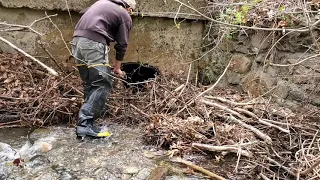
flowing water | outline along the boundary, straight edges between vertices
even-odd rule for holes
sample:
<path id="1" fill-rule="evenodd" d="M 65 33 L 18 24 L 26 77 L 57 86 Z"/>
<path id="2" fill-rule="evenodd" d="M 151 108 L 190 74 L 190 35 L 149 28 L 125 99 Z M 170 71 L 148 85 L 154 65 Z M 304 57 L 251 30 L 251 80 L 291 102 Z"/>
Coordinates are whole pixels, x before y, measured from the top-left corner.
<path id="1" fill-rule="evenodd" d="M 82 141 L 75 139 L 75 133 L 73 128 L 57 127 L 51 127 L 47 129 L 36 129 L 30 136 L 30 141 L 27 137 L 29 129 L 24 128 L 4 129 L 0 129 L 0 179 L 39 179 L 43 180 L 58 179 L 66 180 L 77 179 L 130 179 L 134 180 L 145 179 L 152 179 L 151 174 L 160 163 L 150 157 L 150 152 L 154 152 L 152 147 L 147 147 L 142 143 L 140 130 L 114 124 L 108 127 L 112 133 L 111 137 L 107 139 L 87 139 Z M 196 177 L 188 177 L 180 175 L 169 174 L 163 179 L 200 179 Z"/>

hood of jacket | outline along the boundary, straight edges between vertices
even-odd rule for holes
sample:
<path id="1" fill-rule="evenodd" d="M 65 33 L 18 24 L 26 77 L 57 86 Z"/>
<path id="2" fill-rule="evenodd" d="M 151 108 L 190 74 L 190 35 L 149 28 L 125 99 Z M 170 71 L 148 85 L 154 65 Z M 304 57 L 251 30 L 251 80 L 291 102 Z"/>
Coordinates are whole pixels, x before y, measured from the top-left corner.
<path id="1" fill-rule="evenodd" d="M 125 3 L 121 0 L 108 0 L 119 5 L 123 6 L 124 8 L 128 8 L 126 4 L 127 3 Z"/>

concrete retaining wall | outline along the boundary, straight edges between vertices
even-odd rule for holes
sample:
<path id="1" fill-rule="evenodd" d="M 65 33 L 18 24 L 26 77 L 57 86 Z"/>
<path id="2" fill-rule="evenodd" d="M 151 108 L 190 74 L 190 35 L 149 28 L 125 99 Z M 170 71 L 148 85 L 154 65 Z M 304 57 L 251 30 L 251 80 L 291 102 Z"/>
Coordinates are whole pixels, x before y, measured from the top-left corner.
<path id="1" fill-rule="evenodd" d="M 172 0 L 168 1 L 162 1 L 152 0 L 150 1 L 139 1 L 138 11 L 148 15 L 143 17 L 133 15 L 133 20 L 134 26 L 131 34 L 126 61 L 135 61 L 148 62 L 158 66 L 163 70 L 176 71 L 178 68 L 184 70 L 185 62 L 189 61 L 199 56 L 202 36 L 203 32 L 203 22 L 195 20 L 195 17 L 184 15 L 179 16 L 190 19 L 184 21 L 179 29 L 176 27 L 172 18 L 180 5 Z M 48 56 L 39 44 L 40 40 L 49 52 L 60 62 L 66 66 L 73 63 L 67 61 L 70 53 L 67 48 L 71 48 L 69 43 L 72 38 L 74 27 L 80 17 L 77 12 L 87 7 L 95 1 L 89 0 L 80 1 L 72 0 L 60 0 L 56 1 L 50 0 L 0 0 L 0 22 L 5 22 L 13 24 L 19 24 L 28 25 L 37 19 L 44 17 L 46 12 L 49 14 L 59 14 L 55 17 L 52 17 L 52 21 L 56 24 L 59 30 L 48 20 L 44 20 L 39 22 L 34 25 L 34 29 L 45 35 L 41 37 L 29 31 L 4 32 L 0 32 L 0 35 L 12 42 L 22 49 L 44 61 L 49 63 Z M 13 52 L 12 48 L 0 42 L 0 51 L 9 52 Z M 110 60 L 114 59 L 113 44 L 111 47 L 111 55 Z M 160 13 L 168 18 L 155 17 Z M 200 5 L 203 1 L 198 0 L 193 3 Z M 183 8 L 181 12 L 191 12 Z M 69 15 L 68 8 L 71 12 L 71 19 Z M 67 47 L 62 39 L 67 43 Z"/>

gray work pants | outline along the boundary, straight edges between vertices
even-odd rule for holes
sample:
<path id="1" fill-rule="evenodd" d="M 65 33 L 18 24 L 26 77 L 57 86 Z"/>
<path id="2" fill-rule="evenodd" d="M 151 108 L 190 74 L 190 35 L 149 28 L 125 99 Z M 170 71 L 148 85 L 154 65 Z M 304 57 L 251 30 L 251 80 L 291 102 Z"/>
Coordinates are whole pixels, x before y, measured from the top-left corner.
<path id="1" fill-rule="evenodd" d="M 100 117 L 106 100 L 110 93 L 112 86 L 113 79 L 111 76 L 111 69 L 108 63 L 108 55 L 106 52 L 106 45 L 83 37 L 74 37 L 72 41 L 72 53 L 74 57 L 83 83 L 84 91 L 84 102 L 80 109 L 79 114 L 78 121 L 78 125 L 82 126 L 86 126 L 88 123 L 92 124 L 94 120 Z"/>

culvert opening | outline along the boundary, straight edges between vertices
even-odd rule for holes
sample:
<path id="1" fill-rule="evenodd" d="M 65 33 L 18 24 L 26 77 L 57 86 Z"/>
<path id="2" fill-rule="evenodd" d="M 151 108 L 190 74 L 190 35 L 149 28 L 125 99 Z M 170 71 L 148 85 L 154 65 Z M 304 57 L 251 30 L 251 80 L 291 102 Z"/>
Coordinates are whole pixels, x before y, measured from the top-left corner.
<path id="1" fill-rule="evenodd" d="M 160 71 L 157 67 L 150 65 L 146 63 L 132 62 L 125 62 L 127 63 L 122 63 L 121 70 L 125 72 L 126 73 L 126 77 L 124 80 L 127 82 L 123 82 L 124 86 L 127 88 L 133 88 L 137 90 L 141 90 L 145 89 L 147 83 L 154 79 L 156 76 L 160 75 Z"/>

